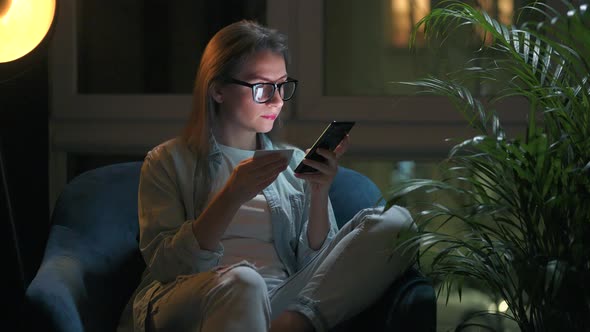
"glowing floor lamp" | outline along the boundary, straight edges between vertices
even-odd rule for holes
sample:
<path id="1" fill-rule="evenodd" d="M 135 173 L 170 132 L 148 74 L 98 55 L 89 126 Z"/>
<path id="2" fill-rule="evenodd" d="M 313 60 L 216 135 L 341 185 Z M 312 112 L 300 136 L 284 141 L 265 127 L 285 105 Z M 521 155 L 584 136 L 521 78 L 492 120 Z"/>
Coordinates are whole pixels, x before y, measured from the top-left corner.
<path id="1" fill-rule="evenodd" d="M 5 83 L 17 77 L 28 69 L 35 61 L 35 52 L 46 38 L 53 25 L 56 9 L 56 0 L 0 0 L 0 84 Z M 5 200 L 4 204 L 7 211 L 7 217 L 10 223 L 20 276 L 25 287 L 24 266 L 22 260 L 18 236 L 13 214 L 6 174 L 2 139 L 0 135 L 0 184 Z"/>
<path id="2" fill-rule="evenodd" d="M 46 37 L 52 25 L 55 15 L 56 0 L 0 0 L 0 63 L 5 63 L 17 60 L 28 54 L 36 48 Z"/>

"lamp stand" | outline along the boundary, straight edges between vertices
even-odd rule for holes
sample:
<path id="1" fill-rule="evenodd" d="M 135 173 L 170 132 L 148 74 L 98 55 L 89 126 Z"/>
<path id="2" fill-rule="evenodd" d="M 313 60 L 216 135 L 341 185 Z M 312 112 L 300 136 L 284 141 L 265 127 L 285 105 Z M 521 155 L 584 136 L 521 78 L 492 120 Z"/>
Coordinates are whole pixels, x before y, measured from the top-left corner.
<path id="1" fill-rule="evenodd" d="M 18 234 L 14 218 L 12 207 L 12 203 L 10 198 L 10 194 L 7 181 L 4 161 L 4 157 L 3 142 L 0 136 L 0 177 L 2 193 L 1 197 L 4 197 L 4 202 L 3 202 L 6 207 L 7 215 L 9 223 L 10 223 L 12 239 L 13 244 L 18 267 L 18 271 L 21 283 L 22 289 L 24 293 L 26 281 L 25 280 L 24 267 L 22 258 L 21 253 Z"/>

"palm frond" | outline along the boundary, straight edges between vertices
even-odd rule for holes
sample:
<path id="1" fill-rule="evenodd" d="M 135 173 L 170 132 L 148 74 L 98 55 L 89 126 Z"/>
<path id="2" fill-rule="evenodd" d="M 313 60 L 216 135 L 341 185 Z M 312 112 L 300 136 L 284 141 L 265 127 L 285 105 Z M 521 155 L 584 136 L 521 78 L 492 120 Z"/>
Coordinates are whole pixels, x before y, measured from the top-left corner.
<path id="1" fill-rule="evenodd" d="M 541 17 L 541 21 L 531 21 L 509 26 L 502 24 L 488 14 L 461 1 L 443 1 L 441 5 L 420 21 L 416 28 L 423 27 L 428 40 L 442 42 L 461 29 L 475 27 L 491 38 L 491 45 L 482 43 L 464 69 L 447 74 L 444 78 L 430 77 L 412 82 L 401 82 L 419 88 L 423 92 L 447 97 L 479 135 L 461 140 L 451 149 L 444 164 L 442 180 L 416 179 L 401 183 L 388 194 L 386 209 L 401 202 L 408 196 L 419 194 L 432 198 L 410 207 L 416 217 L 417 233 L 404 239 L 404 245 L 420 252 L 420 257 L 430 256 L 430 275 L 448 291 L 457 287 L 459 291 L 466 280 L 478 280 L 509 304 L 509 316 L 515 320 L 523 331 L 538 331 L 559 329 L 590 330 L 590 286 L 580 286 L 579 280 L 590 277 L 590 250 L 584 240 L 590 237 L 590 65 L 590 16 L 587 4 L 576 6 L 564 0 L 568 12 L 563 13 L 537 0 L 522 10 L 518 17 Z M 494 105 L 507 98 L 526 98 L 530 107 L 521 114 L 526 121 L 526 136 L 508 138 Z M 488 98 L 472 93 L 465 83 L 473 79 L 492 86 L 498 83 L 500 77 L 508 77 L 504 86 Z M 437 202 L 441 197 L 453 204 Z"/>

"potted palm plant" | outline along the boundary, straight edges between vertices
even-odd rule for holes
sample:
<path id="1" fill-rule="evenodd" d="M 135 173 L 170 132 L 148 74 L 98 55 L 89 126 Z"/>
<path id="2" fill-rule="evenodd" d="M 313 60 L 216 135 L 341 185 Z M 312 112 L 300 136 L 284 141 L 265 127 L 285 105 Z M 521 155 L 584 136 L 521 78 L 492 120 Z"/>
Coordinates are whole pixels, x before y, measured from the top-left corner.
<path id="1" fill-rule="evenodd" d="M 501 316 L 516 322 L 521 331 L 590 331 L 590 33 L 590 16 L 588 5 L 563 2 L 566 10 L 558 10 L 539 1 L 522 8 L 540 19 L 508 26 L 502 24 L 483 11 L 462 1 L 445 1 L 419 22 L 427 38 L 441 40 L 461 27 L 472 27 L 488 36 L 474 55 L 483 66 L 468 65 L 461 71 L 450 73 L 443 78 L 431 77 L 408 83 L 426 92 L 448 97 L 477 132 L 476 136 L 462 140 L 452 148 L 447 159 L 440 164 L 444 176 L 440 179 L 411 179 L 398 184 L 387 197 L 387 205 L 400 204 L 416 194 L 429 197 L 426 203 L 410 205 L 419 229 L 418 234 L 408 235 L 402 246 L 418 248 L 422 258 L 430 255 L 426 272 L 445 288 L 460 291 L 465 282 L 474 281 L 508 304 L 507 312 L 489 311 L 480 314 Z M 526 130 L 510 138 L 503 129 L 498 102 L 506 98 L 524 98 L 528 107 L 523 113 Z M 473 78 L 498 86 L 499 77 L 505 78 L 493 96 L 482 96 L 466 87 L 468 80 Z"/>

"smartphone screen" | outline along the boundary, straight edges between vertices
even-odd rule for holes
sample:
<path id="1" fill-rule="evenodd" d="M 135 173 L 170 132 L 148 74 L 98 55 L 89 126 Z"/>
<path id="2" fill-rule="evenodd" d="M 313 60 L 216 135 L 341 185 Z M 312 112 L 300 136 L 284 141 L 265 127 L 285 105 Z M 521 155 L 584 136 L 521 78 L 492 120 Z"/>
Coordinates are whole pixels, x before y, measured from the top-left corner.
<path id="1" fill-rule="evenodd" d="M 332 121 L 312 146 L 308 153 L 306 154 L 305 158 L 325 162 L 325 158 L 315 152 L 317 148 L 327 149 L 328 150 L 333 151 L 350 131 L 356 122 L 352 121 Z M 296 173 L 303 173 L 316 172 L 317 170 L 300 162 L 294 171 Z"/>

